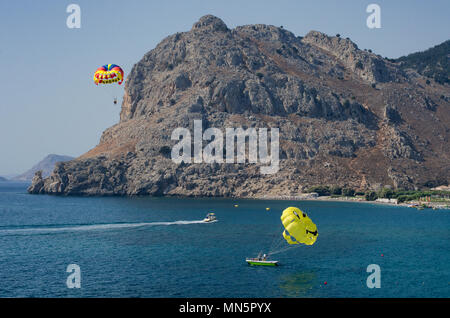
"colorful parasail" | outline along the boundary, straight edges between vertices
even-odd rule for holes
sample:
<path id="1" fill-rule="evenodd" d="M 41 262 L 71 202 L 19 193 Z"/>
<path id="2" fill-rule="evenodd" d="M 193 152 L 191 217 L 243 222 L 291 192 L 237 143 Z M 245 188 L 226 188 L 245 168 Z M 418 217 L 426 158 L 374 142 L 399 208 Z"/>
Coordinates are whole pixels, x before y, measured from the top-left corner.
<path id="1" fill-rule="evenodd" d="M 94 82 L 96 85 L 101 84 L 109 84 L 116 83 L 116 81 L 119 85 L 123 83 L 124 77 L 124 73 L 121 67 L 115 64 L 108 64 L 106 65 L 102 65 L 104 66 L 98 68 L 94 74 Z"/>

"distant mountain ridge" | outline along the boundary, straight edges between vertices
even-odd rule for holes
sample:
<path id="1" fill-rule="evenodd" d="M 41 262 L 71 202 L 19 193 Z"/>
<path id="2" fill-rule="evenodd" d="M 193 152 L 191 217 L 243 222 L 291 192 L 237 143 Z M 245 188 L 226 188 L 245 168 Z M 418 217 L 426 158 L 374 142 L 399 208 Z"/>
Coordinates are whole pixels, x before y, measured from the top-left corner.
<path id="1" fill-rule="evenodd" d="M 400 68 L 404 70 L 409 69 L 413 69 L 422 75 L 433 79 L 440 84 L 450 84 L 450 40 L 447 41 L 421 52 L 413 53 L 399 58 L 393 61 L 400 63 Z"/>
<path id="2" fill-rule="evenodd" d="M 49 154 L 42 160 L 24 173 L 14 177 L 10 180 L 21 181 L 31 181 L 37 171 L 42 170 L 42 175 L 45 177 L 49 176 L 53 170 L 57 162 L 63 162 L 72 160 L 74 157 L 62 155 L 53 154 Z"/>

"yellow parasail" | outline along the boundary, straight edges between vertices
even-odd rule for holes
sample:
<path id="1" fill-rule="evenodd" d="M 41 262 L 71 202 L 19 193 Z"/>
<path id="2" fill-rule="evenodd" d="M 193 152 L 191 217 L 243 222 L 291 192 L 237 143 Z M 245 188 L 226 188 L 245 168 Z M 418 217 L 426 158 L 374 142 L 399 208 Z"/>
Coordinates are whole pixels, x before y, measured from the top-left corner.
<path id="1" fill-rule="evenodd" d="M 285 229 L 283 232 L 283 236 L 289 244 L 303 244 L 310 245 L 314 244 L 318 236 L 317 227 L 307 215 L 298 208 L 294 207 L 287 207 L 283 212 L 281 218 L 282 223 Z"/>

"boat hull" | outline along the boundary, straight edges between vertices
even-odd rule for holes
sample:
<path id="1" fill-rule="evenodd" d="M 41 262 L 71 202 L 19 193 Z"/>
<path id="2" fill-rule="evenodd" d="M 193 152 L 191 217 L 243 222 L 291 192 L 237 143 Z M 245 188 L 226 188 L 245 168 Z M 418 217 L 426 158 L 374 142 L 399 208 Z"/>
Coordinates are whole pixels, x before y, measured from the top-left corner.
<path id="1" fill-rule="evenodd" d="M 278 261 L 270 261 L 258 260 L 246 259 L 246 261 L 249 265 L 254 266 L 278 266 Z"/>

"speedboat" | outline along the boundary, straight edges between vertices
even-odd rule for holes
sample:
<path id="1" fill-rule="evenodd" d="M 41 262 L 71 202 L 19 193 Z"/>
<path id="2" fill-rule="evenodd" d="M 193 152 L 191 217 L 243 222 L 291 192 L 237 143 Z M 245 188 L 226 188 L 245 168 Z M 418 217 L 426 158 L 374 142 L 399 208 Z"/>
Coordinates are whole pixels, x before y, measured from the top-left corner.
<path id="1" fill-rule="evenodd" d="M 265 253 L 263 256 L 259 255 L 255 258 L 246 258 L 246 261 L 249 265 L 254 266 L 278 266 L 278 261 L 273 260 L 269 260 L 267 259 L 268 257 Z"/>
<path id="2" fill-rule="evenodd" d="M 217 221 L 217 219 L 214 213 L 208 213 L 204 219 L 203 218 L 203 222 L 212 222 Z"/>

